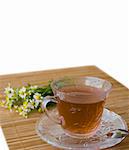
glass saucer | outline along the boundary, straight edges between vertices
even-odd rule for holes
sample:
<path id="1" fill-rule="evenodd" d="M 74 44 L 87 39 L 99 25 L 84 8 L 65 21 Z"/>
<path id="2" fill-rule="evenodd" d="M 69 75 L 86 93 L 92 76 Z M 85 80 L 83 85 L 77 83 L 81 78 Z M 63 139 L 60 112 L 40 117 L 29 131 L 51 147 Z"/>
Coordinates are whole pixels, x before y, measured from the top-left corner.
<path id="1" fill-rule="evenodd" d="M 125 137 L 121 138 L 115 138 L 107 136 L 106 134 L 111 131 L 115 129 L 123 129 L 127 130 L 128 129 L 126 124 L 124 120 L 117 114 L 107 109 L 104 109 L 103 115 L 102 119 L 101 124 L 96 134 L 91 137 L 83 139 L 79 139 L 72 137 L 68 136 L 61 127 L 61 126 L 55 123 L 48 118 L 45 114 L 45 112 L 36 124 L 36 131 L 38 135 L 39 135 L 41 139 L 54 146 L 62 149 L 73 150 L 95 150 L 107 148 L 111 147 L 121 142 Z M 50 115 L 54 117 L 57 115 L 58 115 L 56 108 L 54 108 L 49 112 L 51 113 Z"/>

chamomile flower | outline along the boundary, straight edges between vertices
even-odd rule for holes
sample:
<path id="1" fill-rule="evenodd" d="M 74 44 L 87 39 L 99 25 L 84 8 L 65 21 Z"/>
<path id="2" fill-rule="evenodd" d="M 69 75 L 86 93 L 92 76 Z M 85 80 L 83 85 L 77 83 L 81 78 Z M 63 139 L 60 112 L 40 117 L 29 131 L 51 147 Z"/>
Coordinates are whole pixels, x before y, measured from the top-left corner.
<path id="1" fill-rule="evenodd" d="M 26 89 L 27 88 L 23 87 L 19 90 L 19 96 L 24 99 L 26 97 L 27 93 L 26 94 Z"/>
<path id="2" fill-rule="evenodd" d="M 30 101 L 27 106 L 27 108 L 32 109 L 34 109 L 34 106 Z"/>
<path id="3" fill-rule="evenodd" d="M 5 93 L 9 99 L 10 98 L 14 95 L 14 89 L 9 86 L 6 88 L 5 89 Z"/>
<path id="4" fill-rule="evenodd" d="M 42 98 L 41 94 L 37 93 L 35 93 L 33 97 L 34 99 L 35 104 L 35 108 L 37 108 L 40 104 L 42 102 L 43 96 Z"/>
<path id="5" fill-rule="evenodd" d="M 35 93 L 33 97 L 35 100 L 40 100 L 41 98 L 41 94 L 37 93 Z"/>

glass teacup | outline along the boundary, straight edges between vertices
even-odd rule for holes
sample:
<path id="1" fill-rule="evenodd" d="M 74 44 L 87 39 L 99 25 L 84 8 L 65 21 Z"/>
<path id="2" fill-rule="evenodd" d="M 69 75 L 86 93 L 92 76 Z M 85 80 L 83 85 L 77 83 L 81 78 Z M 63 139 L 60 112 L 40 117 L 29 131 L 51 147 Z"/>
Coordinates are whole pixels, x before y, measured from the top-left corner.
<path id="1" fill-rule="evenodd" d="M 64 77 L 64 78 L 56 80 L 51 83 L 52 91 L 53 89 L 54 96 L 49 96 L 45 97 L 43 104 L 43 108 L 50 119 L 61 125 L 66 134 L 70 134 L 69 135 L 77 138 L 81 138 L 88 137 L 94 135 L 99 127 L 101 120 L 103 112 L 105 102 L 106 98 L 110 92 L 112 87 L 111 83 L 103 79 L 102 79 L 95 77 Z M 57 103 L 57 109 L 59 114 L 59 118 L 54 118 L 50 116 L 49 111 L 46 106 L 50 101 Z"/>

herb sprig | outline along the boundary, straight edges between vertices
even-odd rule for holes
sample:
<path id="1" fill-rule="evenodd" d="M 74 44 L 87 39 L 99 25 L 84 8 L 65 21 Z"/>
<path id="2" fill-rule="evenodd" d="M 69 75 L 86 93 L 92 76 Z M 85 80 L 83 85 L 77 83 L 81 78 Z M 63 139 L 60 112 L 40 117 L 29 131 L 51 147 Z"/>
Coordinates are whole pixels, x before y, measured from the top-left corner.
<path id="1" fill-rule="evenodd" d="M 41 87 L 34 85 L 36 86 L 33 86 L 29 84 L 26 86 L 25 86 L 18 88 L 12 88 L 10 84 L 5 88 L 5 90 L 4 92 L 6 97 L 5 100 L 0 101 L 0 106 L 7 108 L 11 111 L 14 110 L 24 117 L 27 118 L 31 111 L 32 112 L 34 110 L 38 110 L 38 112 L 42 112 L 42 110 L 41 105 L 43 101 L 45 96 L 49 95 L 53 95 L 53 93 L 50 84 L 49 84 L 46 86 Z"/>

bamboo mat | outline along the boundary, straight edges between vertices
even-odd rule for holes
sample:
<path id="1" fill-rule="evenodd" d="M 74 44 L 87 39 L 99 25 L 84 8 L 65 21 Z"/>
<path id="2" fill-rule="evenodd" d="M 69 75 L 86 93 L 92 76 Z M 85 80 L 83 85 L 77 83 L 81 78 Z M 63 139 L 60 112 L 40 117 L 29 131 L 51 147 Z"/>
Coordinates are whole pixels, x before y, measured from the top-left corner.
<path id="1" fill-rule="evenodd" d="M 117 81 L 108 75 L 98 68 L 94 66 L 85 66 L 83 67 L 79 67 L 63 69 L 41 71 L 26 73 L 8 75 L 4 75 L 0 76 L 0 99 L 4 99 L 3 93 L 3 89 L 7 86 L 8 83 L 11 83 L 12 86 L 17 87 L 28 84 L 29 83 L 33 85 L 42 85 L 46 84 L 49 80 L 51 80 L 65 76 L 95 76 L 106 79 L 106 80 L 110 81 L 113 85 L 113 89 L 107 100 L 106 105 L 106 107 L 122 116 L 125 120 L 129 128 L 129 90 Z M 35 113 L 31 114 L 29 118 L 25 119 L 18 115 L 17 113 L 13 112 L 9 112 L 9 111 L 5 109 L 0 107 L 0 125 L 2 128 L 3 132 L 10 150 L 52 150 L 57 149 L 42 141 L 37 135 L 35 131 L 35 124 L 41 115 L 40 113 Z M 126 139 L 116 146 L 108 149 L 109 150 L 129 150 L 129 137 L 126 138 Z"/>

